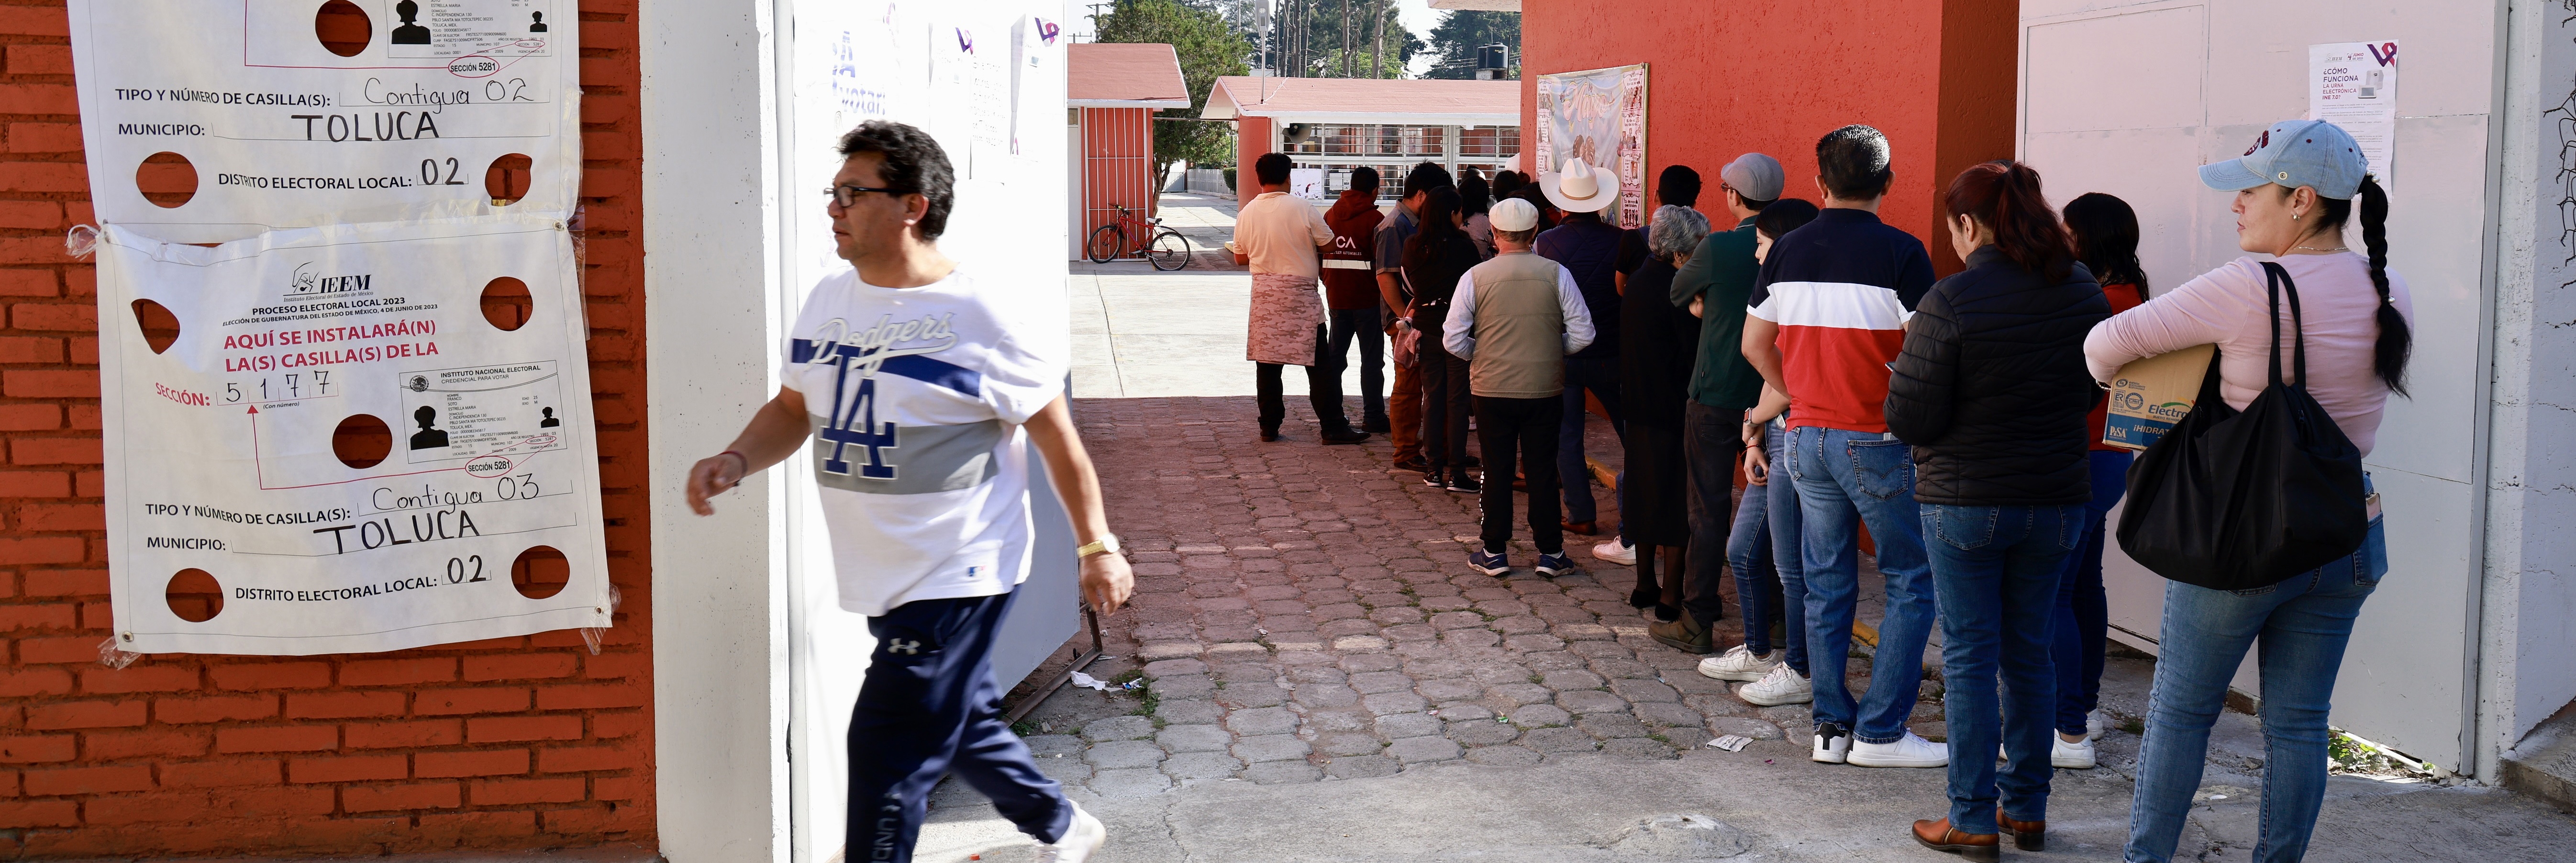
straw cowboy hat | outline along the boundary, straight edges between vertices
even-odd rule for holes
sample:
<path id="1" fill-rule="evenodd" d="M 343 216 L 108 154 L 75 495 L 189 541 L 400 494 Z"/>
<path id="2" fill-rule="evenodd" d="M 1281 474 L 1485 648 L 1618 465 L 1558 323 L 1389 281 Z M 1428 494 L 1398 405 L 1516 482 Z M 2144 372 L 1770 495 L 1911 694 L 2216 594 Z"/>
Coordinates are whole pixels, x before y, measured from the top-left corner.
<path id="1" fill-rule="evenodd" d="M 1619 187 L 1615 178 L 1602 173 L 1580 158 L 1566 160 L 1563 172 L 1542 172 L 1539 183 L 1547 197 L 1560 209 L 1569 212 L 1596 212 L 1610 207 L 1618 199 Z"/>

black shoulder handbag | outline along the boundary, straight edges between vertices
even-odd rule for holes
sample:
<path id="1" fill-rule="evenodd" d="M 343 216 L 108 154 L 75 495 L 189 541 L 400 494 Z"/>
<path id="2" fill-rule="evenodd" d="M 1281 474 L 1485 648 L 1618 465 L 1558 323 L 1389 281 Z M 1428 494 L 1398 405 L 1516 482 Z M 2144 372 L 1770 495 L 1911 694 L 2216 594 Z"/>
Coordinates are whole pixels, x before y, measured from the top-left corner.
<path id="1" fill-rule="evenodd" d="M 2242 590 L 2274 584 L 2355 552 L 2366 539 L 2364 478 L 2359 451 L 2307 391 L 2302 319 L 2294 281 L 2277 263 L 2264 263 L 2273 322 L 2269 386 L 2240 412 L 2220 398 L 2220 361 L 2214 354 L 2193 410 L 2142 454 L 2130 470 L 2128 499 L 2117 530 L 2120 544 L 2131 557 L 2168 580 L 2219 590 Z M 2296 384 L 2284 383 L 2279 352 L 2278 312 L 2285 292 L 2293 315 Z"/>

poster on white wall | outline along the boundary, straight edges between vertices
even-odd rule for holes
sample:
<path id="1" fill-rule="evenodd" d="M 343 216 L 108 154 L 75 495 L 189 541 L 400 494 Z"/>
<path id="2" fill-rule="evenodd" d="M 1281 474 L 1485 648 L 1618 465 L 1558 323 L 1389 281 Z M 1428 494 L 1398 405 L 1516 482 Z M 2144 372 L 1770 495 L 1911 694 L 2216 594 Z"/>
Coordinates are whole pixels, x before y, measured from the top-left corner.
<path id="1" fill-rule="evenodd" d="M 2398 84 L 2397 40 L 2310 45 L 2308 92 L 2311 119 L 2328 120 L 2347 130 L 2359 145 L 2371 169 L 2384 186 L 2390 184 L 2393 176 L 2393 140 L 2395 133 Z"/>
<path id="2" fill-rule="evenodd" d="M 277 231 L 213 247 L 165 243 L 111 222 L 96 252 L 102 310 L 100 354 L 110 575 L 117 648 L 136 653 L 313 654 L 388 650 L 610 624 L 598 468 L 574 249 L 561 219 L 505 216 L 405 224 L 341 225 Z"/>
<path id="3" fill-rule="evenodd" d="M 273 0 L 71 0 L 68 13 L 93 203 L 99 219 L 171 242 L 226 242 L 277 228 L 530 212 L 568 214 L 580 180 L 577 16 L 568 0 Z"/>

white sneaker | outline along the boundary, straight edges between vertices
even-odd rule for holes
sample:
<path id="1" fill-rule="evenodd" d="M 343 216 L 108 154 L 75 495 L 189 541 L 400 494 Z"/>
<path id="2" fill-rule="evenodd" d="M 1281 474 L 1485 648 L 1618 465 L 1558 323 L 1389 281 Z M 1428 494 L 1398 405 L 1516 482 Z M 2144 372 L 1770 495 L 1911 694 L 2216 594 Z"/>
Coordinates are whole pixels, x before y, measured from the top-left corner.
<path id="1" fill-rule="evenodd" d="M 1698 673 L 1713 679 L 1736 681 L 1758 681 L 1781 664 L 1785 651 L 1775 650 L 1768 654 L 1755 655 L 1742 645 L 1736 645 L 1720 656 L 1702 659 L 1697 666 Z"/>
<path id="2" fill-rule="evenodd" d="M 2087 769 L 2094 768 L 2097 762 L 2094 742 L 2089 737 L 2082 742 L 2068 743 L 2062 736 L 2052 733 L 2053 745 L 2051 755 L 2052 767 L 2074 769 Z"/>
<path id="3" fill-rule="evenodd" d="M 2087 715 L 2087 737 L 2088 741 L 2099 739 L 2110 726 L 2109 718 L 2105 712 L 2097 709 Z"/>
<path id="4" fill-rule="evenodd" d="M 1949 762 L 1948 746 L 1929 741 L 1908 730 L 1898 741 L 1886 743 L 1853 742 L 1848 757 L 1848 763 L 1856 766 L 1880 767 L 1936 768 L 1946 767 Z"/>
<path id="5" fill-rule="evenodd" d="M 1106 842 L 1105 826 L 1077 804 L 1067 800 L 1068 805 L 1073 808 L 1073 817 L 1064 834 L 1054 843 L 1038 845 L 1037 863 L 1086 863 Z"/>
<path id="6" fill-rule="evenodd" d="M 1852 743 L 1848 730 L 1832 723 L 1821 723 L 1816 726 L 1812 742 L 1811 760 L 1821 763 L 1845 763 Z"/>
<path id="7" fill-rule="evenodd" d="M 1799 674 L 1783 662 L 1774 664 L 1762 678 L 1738 688 L 1737 697 L 1756 706 L 1772 706 L 1812 702 L 1813 682 L 1807 677 Z M 1706 673 L 1705 664 L 1709 660 L 1703 660 L 1702 673 Z"/>
<path id="8" fill-rule="evenodd" d="M 1636 562 L 1634 546 L 1625 543 L 1614 537 L 1612 540 L 1602 543 L 1594 547 L 1593 554 L 1601 562 L 1623 566 L 1634 566 Z"/>

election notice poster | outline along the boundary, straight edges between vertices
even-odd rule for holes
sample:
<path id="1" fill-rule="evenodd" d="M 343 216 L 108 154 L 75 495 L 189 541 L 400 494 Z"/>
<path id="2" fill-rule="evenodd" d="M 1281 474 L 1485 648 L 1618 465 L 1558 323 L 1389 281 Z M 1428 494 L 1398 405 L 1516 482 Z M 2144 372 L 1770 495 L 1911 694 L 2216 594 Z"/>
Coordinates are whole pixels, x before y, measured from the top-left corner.
<path id="1" fill-rule="evenodd" d="M 2383 185 L 2390 185 L 2393 177 L 2393 139 L 2395 135 L 2398 79 L 2397 40 L 2374 42 L 2331 43 L 2310 46 L 2310 74 L 2308 84 L 2310 118 L 2334 122 L 2355 138 L 2371 170 Z"/>
<path id="2" fill-rule="evenodd" d="M 164 243 L 120 224 L 106 225 L 98 251 L 109 552 L 117 647 L 130 652 L 293 654 L 380 651 L 611 623 L 581 307 L 570 237 L 559 218 L 490 217 L 281 230 L 213 247 Z"/>
<path id="3" fill-rule="evenodd" d="M 1551 177 L 1563 171 L 1566 161 L 1580 158 L 1599 171 L 1617 178 L 1620 187 L 1615 219 L 1620 227 L 1642 226 L 1646 215 L 1645 180 L 1645 152 L 1647 64 L 1542 75 L 1538 77 L 1536 103 L 1538 122 L 1535 151 L 1539 172 Z"/>
<path id="4" fill-rule="evenodd" d="M 569 0 L 349 0 L 317 9 L 313 0 L 70 0 L 70 23 L 92 196 L 99 220 L 171 242 L 226 242 L 271 229 L 529 212 L 561 215 L 571 211 L 580 177 L 576 13 Z"/>

